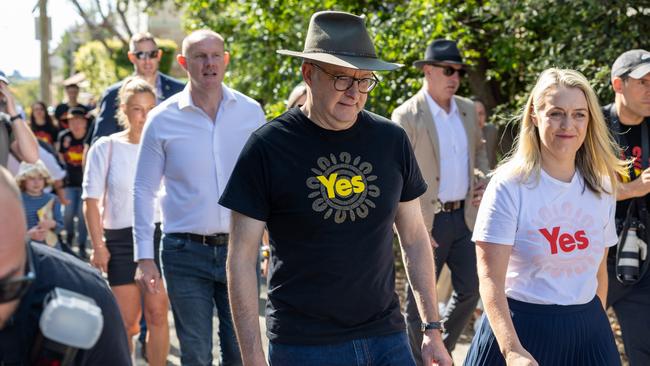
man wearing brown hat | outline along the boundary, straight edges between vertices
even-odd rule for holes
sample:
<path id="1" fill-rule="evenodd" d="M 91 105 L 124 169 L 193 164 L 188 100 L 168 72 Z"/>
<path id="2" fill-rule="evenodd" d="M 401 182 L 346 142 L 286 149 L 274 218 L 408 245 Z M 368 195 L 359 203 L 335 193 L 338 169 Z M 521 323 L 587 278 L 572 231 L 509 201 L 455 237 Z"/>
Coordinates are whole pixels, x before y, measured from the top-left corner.
<path id="1" fill-rule="evenodd" d="M 393 112 L 392 119 L 404 128 L 414 149 L 415 155 L 429 189 L 419 198 L 425 223 L 437 246 L 435 250 L 435 266 L 437 276 L 445 263 L 449 267 L 454 290 L 443 317 L 446 330 L 443 336 L 445 345 L 450 352 L 473 313 L 479 297 L 474 244 L 471 240 L 471 234 L 484 186 L 475 179 L 475 168 L 487 172 L 487 160 L 480 130 L 476 121 L 476 112 L 472 101 L 455 95 L 465 71 L 465 65 L 454 41 L 440 39 L 434 41 L 428 46 L 423 60 L 416 61 L 413 65 L 424 72 L 424 82 L 421 90 Z M 414 355 L 417 351 L 421 336 L 419 331 L 420 319 L 414 301 L 413 293 L 408 290 L 406 315 L 409 335 Z"/>
<path id="2" fill-rule="evenodd" d="M 236 330 L 245 365 L 265 365 L 259 328 L 255 269 L 259 244 L 264 228 L 268 227 L 272 255 L 266 317 L 270 364 L 277 365 L 414 365 L 394 284 L 393 223 L 399 233 L 406 270 L 413 288 L 423 322 L 422 358 L 426 364 L 450 365 L 451 361 L 442 343 L 436 304 L 432 251 L 420 211 L 418 197 L 427 190 L 405 133 L 389 121 L 364 109 L 368 94 L 379 82 L 373 71 L 397 69 L 400 65 L 379 60 L 361 17 L 341 12 L 316 12 L 311 19 L 303 52 L 281 50 L 277 53 L 303 58 L 301 72 L 307 88 L 307 99 L 302 107 L 292 109 L 257 130 L 244 148 L 220 202 L 233 212 L 228 265 L 228 284 Z"/>
<path id="3" fill-rule="evenodd" d="M 608 121 L 613 134 L 623 148 L 626 159 L 634 159 L 633 168 L 630 172 L 630 177 L 623 177 L 623 183 L 618 186 L 616 215 L 617 227 L 619 231 L 625 227 L 624 223 L 638 222 L 646 228 L 650 223 L 646 213 L 650 205 L 650 170 L 648 162 L 650 151 L 650 73 L 650 52 L 639 48 L 622 53 L 614 62 L 611 73 L 611 82 L 615 95 L 614 103 L 603 107 L 603 112 Z M 612 306 L 620 323 L 625 350 L 631 366 L 642 365 L 650 365 L 650 339 L 647 335 L 650 323 L 650 260 L 647 256 L 647 245 L 650 241 L 650 231 L 639 228 L 637 235 L 646 243 L 639 245 L 630 241 L 609 251 L 608 261 L 609 283 L 607 304 Z M 645 244 L 645 255 L 642 245 Z"/>

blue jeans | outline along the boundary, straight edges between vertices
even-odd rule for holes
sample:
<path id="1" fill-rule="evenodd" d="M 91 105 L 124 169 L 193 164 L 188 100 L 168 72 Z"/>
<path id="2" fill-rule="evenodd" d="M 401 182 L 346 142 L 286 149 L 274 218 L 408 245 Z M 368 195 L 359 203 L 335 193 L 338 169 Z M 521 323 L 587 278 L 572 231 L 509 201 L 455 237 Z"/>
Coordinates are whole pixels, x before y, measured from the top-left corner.
<path id="1" fill-rule="evenodd" d="M 77 217 L 77 230 L 79 235 L 78 240 L 80 252 L 86 248 L 87 232 L 82 209 L 82 198 L 81 200 L 82 191 L 82 187 L 65 187 L 64 189 L 66 198 L 71 202 L 66 206 L 64 206 L 64 226 L 67 233 L 66 242 L 71 248 L 75 235 L 74 218 Z"/>
<path id="2" fill-rule="evenodd" d="M 212 365 L 212 335 L 213 331 L 212 319 L 215 305 L 219 321 L 220 364 L 226 366 L 242 364 L 240 353 L 235 334 L 228 298 L 226 279 L 226 268 L 227 246 L 209 247 L 187 239 L 182 239 L 164 234 L 162 241 L 161 262 L 181 350 L 181 363 L 185 366 L 202 365 Z"/>
<path id="3" fill-rule="evenodd" d="M 388 335 L 357 339 L 336 344 L 318 345 L 289 345 L 270 342 L 269 347 L 269 366 L 292 366 L 296 365 L 323 366 L 415 366 L 415 362 L 411 353 L 406 333 L 404 331 Z"/>

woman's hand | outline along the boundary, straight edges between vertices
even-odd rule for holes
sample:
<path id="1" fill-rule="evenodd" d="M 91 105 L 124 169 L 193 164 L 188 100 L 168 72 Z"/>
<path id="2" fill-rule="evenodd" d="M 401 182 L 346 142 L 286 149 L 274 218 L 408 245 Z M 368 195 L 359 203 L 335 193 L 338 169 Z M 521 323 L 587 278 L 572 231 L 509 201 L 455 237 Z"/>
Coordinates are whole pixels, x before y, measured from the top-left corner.
<path id="1" fill-rule="evenodd" d="M 110 253 L 105 245 L 103 241 L 98 245 L 94 246 L 94 250 L 90 261 L 93 266 L 99 269 L 104 273 L 107 273 L 108 269 L 108 263 L 111 257 Z"/>

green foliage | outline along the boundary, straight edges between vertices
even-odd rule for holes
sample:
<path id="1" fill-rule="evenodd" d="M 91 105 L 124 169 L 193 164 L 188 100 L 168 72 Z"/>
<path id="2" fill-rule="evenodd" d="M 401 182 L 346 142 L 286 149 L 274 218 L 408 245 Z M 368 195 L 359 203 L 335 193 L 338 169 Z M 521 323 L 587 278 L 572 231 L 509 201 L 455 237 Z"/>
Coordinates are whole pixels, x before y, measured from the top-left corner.
<path id="1" fill-rule="evenodd" d="M 112 84 L 128 76 L 133 73 L 133 66 L 127 57 L 128 49 L 118 39 L 110 39 L 106 41 L 110 49 L 109 53 L 100 41 L 89 42 L 81 46 L 75 53 L 74 59 L 75 69 L 79 72 L 84 72 L 90 84 L 90 92 L 96 95 L 101 95 L 106 88 Z M 169 73 L 176 54 L 177 46 L 173 40 L 163 39 L 156 39 L 158 46 L 163 52 L 159 67 L 159 70 L 164 73 Z"/>
<path id="2" fill-rule="evenodd" d="M 282 112 L 289 92 L 301 80 L 299 59 L 275 54 L 276 49 L 301 50 L 311 13 L 321 10 L 339 10 L 366 15 L 366 23 L 380 58 L 406 64 L 398 71 L 380 74 L 383 83 L 369 97 L 367 108 L 385 116 L 421 88 L 421 74 L 411 66 L 414 61 L 422 58 L 427 44 L 437 38 L 456 39 L 471 69 L 458 95 L 478 95 L 497 114 L 492 121 L 505 121 L 522 106 L 528 91 L 541 71 L 552 66 L 578 69 L 589 79 L 604 105 L 613 99 L 609 84 L 609 67 L 618 54 L 628 49 L 646 47 L 650 24 L 647 20 L 650 4 L 648 0 L 624 1 L 578 0 L 567 1 L 547 0 L 493 0 L 412 0 L 407 2 L 398 0 L 319 0 L 238 0 L 175 0 L 186 8 L 186 27 L 190 30 L 207 27 L 222 33 L 232 56 L 226 81 L 229 85 L 265 102 L 266 114 L 270 118 Z"/>
<path id="3" fill-rule="evenodd" d="M 10 84 L 10 89 L 15 99 L 18 103 L 22 105 L 26 112 L 28 111 L 30 106 L 35 102 L 40 100 L 40 79 L 34 79 L 32 80 L 23 80 Z"/>

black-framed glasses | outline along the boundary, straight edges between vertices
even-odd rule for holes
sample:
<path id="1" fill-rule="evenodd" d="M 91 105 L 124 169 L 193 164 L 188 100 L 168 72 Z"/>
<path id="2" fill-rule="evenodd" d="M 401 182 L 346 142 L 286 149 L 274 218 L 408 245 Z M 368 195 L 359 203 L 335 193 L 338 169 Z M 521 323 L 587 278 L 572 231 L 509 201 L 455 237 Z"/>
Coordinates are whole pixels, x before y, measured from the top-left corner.
<path id="1" fill-rule="evenodd" d="M 30 286 L 36 278 L 31 250 L 28 243 L 27 245 L 26 251 L 27 260 L 26 258 L 25 275 L 18 277 L 12 277 L 17 271 L 13 271 L 0 280 L 0 303 L 6 303 L 21 298 L 26 293 Z"/>
<path id="2" fill-rule="evenodd" d="M 461 77 L 465 76 L 466 72 L 466 70 L 461 68 L 462 69 L 457 69 L 451 66 L 447 65 L 436 64 L 432 64 L 432 66 L 436 67 L 441 68 L 443 69 L 443 73 L 444 75 L 449 77 L 453 75 L 454 73 L 458 72 L 459 76 L 460 77 Z"/>
<path id="3" fill-rule="evenodd" d="M 331 77 L 334 81 L 334 88 L 338 91 L 345 91 L 351 88 L 355 81 L 357 82 L 359 92 L 363 94 L 367 94 L 371 91 L 378 85 L 379 81 L 373 73 L 373 78 L 355 78 L 350 76 L 340 75 L 335 75 L 328 72 L 316 64 L 310 63 L 313 66 L 322 72 Z"/>
<path id="4" fill-rule="evenodd" d="M 158 57 L 159 50 L 154 50 L 150 51 L 138 51 L 133 53 L 138 60 L 149 59 L 153 59 Z"/>

